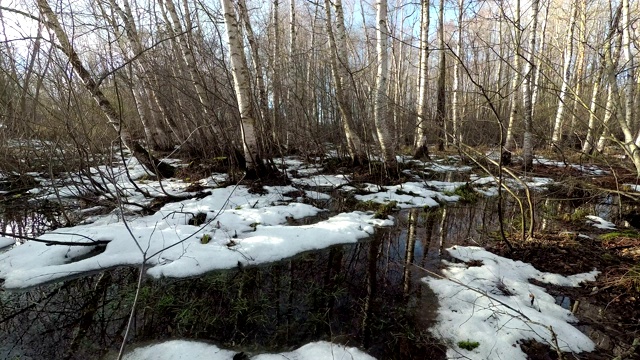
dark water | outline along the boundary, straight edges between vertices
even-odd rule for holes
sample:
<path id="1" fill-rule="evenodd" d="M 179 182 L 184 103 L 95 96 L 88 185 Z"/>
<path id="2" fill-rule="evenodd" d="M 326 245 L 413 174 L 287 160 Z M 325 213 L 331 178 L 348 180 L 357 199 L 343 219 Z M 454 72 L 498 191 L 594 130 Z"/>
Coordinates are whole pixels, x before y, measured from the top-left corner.
<path id="1" fill-rule="evenodd" d="M 444 357 L 444 347 L 430 336 L 428 329 L 434 322 L 438 304 L 433 293 L 419 280 L 427 274 L 423 269 L 437 271 L 443 249 L 458 244 L 481 246 L 494 239 L 497 227 L 497 202 L 494 197 L 471 204 L 452 204 L 441 208 L 405 210 L 395 214 L 397 221 L 395 227 L 379 230 L 375 236 L 357 244 L 343 245 L 299 255 L 295 258 L 265 266 L 233 269 L 192 279 L 146 279 L 142 288 L 132 332 L 128 340 L 129 347 L 174 338 L 186 338 L 211 342 L 251 354 L 290 350 L 311 341 L 324 340 L 357 346 L 378 359 L 436 359 Z M 20 293 L 0 291 L 0 357 L 11 359 L 86 359 L 103 357 L 119 348 L 133 300 L 137 275 L 137 269 L 123 268 L 33 289 Z M 561 230 L 553 219 L 587 205 L 589 211 L 605 208 L 611 218 L 616 206 L 601 201 L 576 203 L 535 194 L 537 228 Z M 506 201 L 504 218 L 507 230 L 513 230 L 521 224 L 519 207 L 512 201 Z M 4 226 L 10 223 L 5 213 Z"/>

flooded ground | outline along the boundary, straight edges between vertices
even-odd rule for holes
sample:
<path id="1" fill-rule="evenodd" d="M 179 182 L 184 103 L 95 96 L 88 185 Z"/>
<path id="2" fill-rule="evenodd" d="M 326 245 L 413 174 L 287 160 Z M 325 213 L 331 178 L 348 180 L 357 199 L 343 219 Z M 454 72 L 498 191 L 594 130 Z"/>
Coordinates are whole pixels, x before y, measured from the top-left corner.
<path id="1" fill-rule="evenodd" d="M 146 280 L 141 290 L 137 313 L 130 338 L 131 347 L 173 338 L 198 339 L 250 354 L 293 349 L 310 341 L 325 340 L 359 347 L 378 359 L 444 358 L 444 347 L 429 334 L 438 306 L 435 296 L 420 279 L 428 274 L 423 269 L 437 272 L 444 249 L 456 245 L 490 245 L 499 242 L 496 198 L 480 198 L 477 202 L 395 212 L 396 226 L 376 232 L 375 236 L 355 244 L 338 246 L 302 254 L 291 259 L 257 267 L 240 267 L 191 279 L 171 280 Z M 0 291 L 0 357 L 10 359 L 66 359 L 109 358 L 120 345 L 135 293 L 137 269 L 121 268 L 20 292 Z M 609 197 L 593 199 L 571 200 L 547 193 L 534 193 L 533 199 L 537 218 L 536 229 L 554 232 L 570 230 L 556 220 L 573 214 L 594 213 L 611 220 L 619 219 L 618 199 Z M 60 214 L 49 215 L 27 208 L 16 212 L 5 204 L 2 213 L 3 227 L 12 226 L 30 236 L 59 225 Z M 516 201 L 506 200 L 504 216 L 505 231 L 517 233 L 522 224 L 520 209 Z M 558 293 L 558 302 L 567 307 L 573 306 L 571 297 Z"/>

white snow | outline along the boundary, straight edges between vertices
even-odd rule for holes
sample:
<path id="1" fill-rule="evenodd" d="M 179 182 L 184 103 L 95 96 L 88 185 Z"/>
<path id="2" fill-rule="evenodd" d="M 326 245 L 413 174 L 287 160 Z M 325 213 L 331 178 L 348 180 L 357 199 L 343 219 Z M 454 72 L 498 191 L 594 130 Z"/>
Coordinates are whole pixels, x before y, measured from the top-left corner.
<path id="1" fill-rule="evenodd" d="M 626 183 L 621 186 L 624 188 L 629 189 L 629 191 L 640 192 L 640 185 L 636 184 Z"/>
<path id="2" fill-rule="evenodd" d="M 537 177 L 520 177 L 519 180 L 521 181 L 517 181 L 512 178 L 505 176 L 503 179 L 503 183 L 512 188 L 523 189 L 523 183 L 528 187 L 534 189 L 541 189 L 555 182 L 552 178 Z M 492 176 L 487 176 L 481 177 L 476 174 L 471 174 L 470 178 L 472 185 L 476 186 L 480 186 L 492 184 L 497 184 L 497 178 Z M 494 193 L 492 190 L 490 193 Z"/>
<path id="3" fill-rule="evenodd" d="M 124 356 L 124 360 L 231 360 L 237 352 L 229 350 L 221 349 L 215 345 L 200 342 L 181 340 L 173 340 L 161 343 L 138 348 L 130 352 Z M 257 360 L 279 360 L 283 359 L 300 360 L 322 360 L 326 359 L 345 360 L 374 360 L 374 358 L 354 347 L 348 347 L 338 344 L 321 341 L 307 344 L 294 351 L 275 354 L 262 354 L 250 357 L 250 359 Z"/>
<path id="4" fill-rule="evenodd" d="M 587 221 L 587 223 L 591 223 L 594 227 L 601 229 L 609 230 L 613 230 L 617 228 L 616 227 L 613 223 L 603 219 L 603 218 L 593 215 L 589 215 L 585 217 L 590 221 Z"/>
<path id="5" fill-rule="evenodd" d="M 13 245 L 16 241 L 13 239 L 8 238 L 0 236 L 0 249 Z"/>
<path id="6" fill-rule="evenodd" d="M 28 191 L 39 199 L 47 199 L 56 201 L 60 199 L 72 198 L 89 194 L 98 191 L 92 184 L 98 184 L 114 195 L 119 190 L 122 195 L 122 201 L 143 205 L 149 204 L 152 200 L 136 190 L 136 186 L 153 196 L 162 196 L 166 193 L 176 196 L 185 195 L 185 190 L 190 184 L 179 179 L 166 179 L 161 181 L 145 179 L 149 174 L 136 158 L 131 158 L 126 161 L 126 166 L 121 163 L 110 166 L 104 165 L 89 169 L 91 176 L 81 175 L 74 175 L 67 178 L 53 180 L 37 178 L 41 185 Z M 176 160 L 168 159 L 166 161 L 176 166 Z M 126 206 L 129 208 L 139 210 L 137 206 Z M 135 181 L 135 186 L 131 181 Z"/>
<path id="7" fill-rule="evenodd" d="M 428 207 L 440 206 L 436 199 L 447 202 L 454 202 L 460 198 L 456 195 L 449 196 L 434 190 L 429 189 L 424 185 L 429 185 L 443 182 L 429 182 L 425 183 L 413 182 L 408 182 L 400 185 L 391 186 L 387 186 L 384 190 L 380 191 L 373 185 L 366 187 L 370 191 L 378 191 L 374 193 L 363 195 L 355 195 L 355 198 L 360 201 L 371 201 L 379 203 L 387 203 L 392 201 L 396 201 L 398 207 L 403 208 L 419 207 L 430 206 Z M 445 188 L 453 190 L 455 185 L 454 183 L 445 183 L 449 185 Z"/>
<path id="8" fill-rule="evenodd" d="M 342 175 L 317 175 L 306 178 L 292 179 L 295 184 L 310 186 L 315 187 L 329 187 L 333 188 L 342 185 L 346 184 L 350 181 L 346 176 Z"/>
<path id="9" fill-rule="evenodd" d="M 437 172 L 464 172 L 472 170 L 472 166 L 462 165 L 463 166 L 457 165 L 451 165 L 435 163 L 434 163 L 427 165 L 425 168 L 432 171 Z"/>
<path id="10" fill-rule="evenodd" d="M 572 168 L 588 175 L 604 175 L 609 173 L 609 171 L 604 170 L 594 165 L 570 164 L 560 161 L 551 160 L 544 158 L 540 157 L 536 157 L 532 162 L 543 165 L 566 168 L 567 167 Z"/>
<path id="11" fill-rule="evenodd" d="M 451 359 L 463 358 L 480 359 L 527 359 L 517 343 L 522 340 L 531 339 L 553 346 L 550 326 L 557 335 L 558 344 L 562 351 L 573 352 L 594 351 L 595 345 L 591 340 L 571 324 L 577 321 L 571 312 L 556 304 L 555 299 L 542 288 L 530 283 L 528 279 L 536 279 L 543 282 L 564 286 L 577 286 L 582 282 L 595 280 L 598 271 L 565 277 L 560 275 L 538 271 L 532 265 L 498 256 L 478 247 L 467 247 L 457 246 L 447 250 L 452 257 L 467 262 L 478 259 L 483 264 L 479 266 L 469 266 L 465 264 L 445 262 L 447 266 L 443 273 L 449 280 L 430 277 L 424 279 L 438 296 L 440 307 L 438 311 L 437 323 L 431 330 L 435 336 L 445 341 L 448 346 L 447 357 Z M 462 341 L 478 342 L 479 346 L 473 350 L 462 349 L 457 344 Z"/>
<path id="12" fill-rule="evenodd" d="M 393 220 L 376 220 L 371 213 L 354 212 L 340 214 L 314 224 L 299 226 L 287 226 L 288 221 L 316 215 L 323 210 L 301 203 L 287 203 L 290 199 L 282 194 L 296 189 L 290 186 L 266 187 L 267 195 L 251 194 L 245 186 L 212 189 L 212 195 L 202 198 L 167 204 L 154 215 L 128 219 L 124 223 L 119 216 L 103 217 L 91 224 L 72 227 L 48 233 L 38 238 L 46 240 L 90 243 L 89 239 L 109 241 L 104 252 L 80 261 L 72 260 L 93 250 L 94 246 L 53 246 L 31 241 L 0 255 L 0 278 L 5 278 L 5 288 L 20 288 L 33 286 L 63 278 L 123 265 L 139 265 L 143 259 L 142 251 L 146 254 L 149 275 L 155 276 L 184 277 L 198 275 L 212 270 L 235 267 L 240 263 L 246 265 L 275 261 L 292 256 L 298 253 L 342 243 L 352 243 L 374 234 L 374 226 L 387 226 L 393 224 Z M 200 226 L 189 225 L 188 221 L 197 213 L 206 213 L 208 222 Z M 205 245 L 200 241 L 205 235 L 210 239 Z"/>

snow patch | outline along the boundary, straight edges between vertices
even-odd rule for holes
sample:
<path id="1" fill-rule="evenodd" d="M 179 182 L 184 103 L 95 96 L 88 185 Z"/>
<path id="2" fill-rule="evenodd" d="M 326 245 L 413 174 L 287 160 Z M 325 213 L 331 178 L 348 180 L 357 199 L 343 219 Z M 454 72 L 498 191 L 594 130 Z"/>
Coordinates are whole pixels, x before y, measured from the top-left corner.
<path id="1" fill-rule="evenodd" d="M 439 279 L 430 277 L 422 279 L 431 287 L 438 297 L 440 305 L 437 318 L 438 322 L 431 330 L 435 336 L 444 340 L 448 344 L 447 357 L 451 359 L 457 358 L 486 359 L 526 359 L 524 352 L 520 349 L 519 341 L 531 339 L 553 346 L 552 336 L 549 327 L 557 334 L 558 345 L 562 351 L 578 353 L 595 350 L 595 345 L 590 339 L 571 324 L 577 321 L 570 311 L 555 303 L 555 298 L 546 292 L 544 288 L 531 284 L 529 278 L 552 284 L 563 286 L 576 286 L 585 281 L 593 281 L 598 274 L 595 270 L 589 273 L 566 276 L 538 271 L 532 265 L 498 256 L 478 247 L 457 246 L 447 250 L 451 256 L 465 262 L 474 261 L 475 265 L 445 262 L 447 267 L 442 274 L 449 279 Z M 465 341 L 478 342 L 479 346 L 472 350 L 461 349 L 458 344 Z"/>

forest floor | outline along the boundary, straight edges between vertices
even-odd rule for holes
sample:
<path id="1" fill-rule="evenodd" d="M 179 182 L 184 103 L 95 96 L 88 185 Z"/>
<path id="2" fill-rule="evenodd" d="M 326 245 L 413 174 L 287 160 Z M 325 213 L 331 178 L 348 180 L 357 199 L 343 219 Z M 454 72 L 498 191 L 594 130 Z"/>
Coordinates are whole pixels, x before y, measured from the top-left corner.
<path id="1" fill-rule="evenodd" d="M 627 213 L 617 213 L 618 221 L 622 229 L 599 228 L 580 220 L 581 214 L 578 209 L 572 214 L 562 214 L 555 219 L 566 230 L 562 232 L 536 232 L 533 238 L 522 239 L 521 234 L 512 234 L 509 238 L 514 248 L 511 252 L 503 242 L 496 242 L 487 248 L 491 252 L 530 264 L 542 271 L 567 275 L 598 269 L 601 273 L 594 282 L 587 283 L 580 287 L 563 287 L 533 282 L 544 287 L 561 302 L 565 302 L 579 320 L 577 327 L 587 334 L 598 346 L 599 351 L 577 355 L 581 359 L 625 359 L 640 359 L 640 239 L 637 195 L 626 191 L 636 189 L 637 177 L 633 171 L 618 165 L 600 165 L 611 170 L 597 176 L 590 176 L 576 167 L 537 164 L 531 172 L 537 175 L 553 178 L 557 184 L 563 184 L 563 195 L 577 198 L 610 192 L 614 194 L 622 193 L 621 202 L 629 203 Z M 550 347 L 538 343 L 531 342 L 521 345 L 531 360 L 557 359 L 558 355 Z"/>
<path id="2" fill-rule="evenodd" d="M 109 175 L 106 187 L 127 197 L 117 208 L 106 208 L 102 199 L 77 211 L 81 220 L 63 233 L 50 232 L 39 238 L 55 243 L 100 241 L 100 245 L 67 247 L 29 241 L 0 255 L 0 275 L 6 288 L 26 288 L 116 266 L 135 266 L 143 262 L 150 267 L 147 273 L 154 277 L 192 277 L 211 271 L 278 261 L 300 253 L 344 243 L 355 243 L 372 235 L 377 227 L 391 225 L 398 209 L 438 207 L 447 203 L 471 202 L 479 196 L 495 198 L 499 190 L 491 161 L 466 161 L 455 155 L 444 153 L 424 162 L 400 157 L 401 179 L 388 179 L 375 162 L 356 169 L 332 157 L 311 163 L 295 156 L 274 161 L 289 176 L 290 182 L 279 184 L 256 181 L 238 185 L 227 174 L 211 173 L 197 163 L 182 167 L 179 178 L 160 181 L 150 178 L 136 162 L 115 168 L 99 167 L 88 176 L 103 182 Z M 462 267 L 447 262 L 442 271 L 454 278 L 476 270 L 482 280 L 497 276 L 496 271 L 507 273 L 519 272 L 517 260 L 534 266 L 513 279 L 513 289 L 502 289 L 503 278 L 497 278 L 499 294 L 506 304 L 516 293 L 520 298 L 516 306 L 566 319 L 556 326 L 578 329 L 589 336 L 597 348 L 593 353 L 570 332 L 559 347 L 572 351 L 573 355 L 562 355 L 518 329 L 525 340 L 505 336 L 504 355 L 513 347 L 521 349 L 531 359 L 552 359 L 569 356 L 585 359 L 637 359 L 638 355 L 632 345 L 640 336 L 640 238 L 637 205 L 640 195 L 634 174 L 620 165 L 584 163 L 579 159 L 550 160 L 539 156 L 532 171 L 524 173 L 516 166 L 509 168 L 517 177 L 505 177 L 504 181 L 512 190 L 521 191 L 526 186 L 539 192 L 536 199 L 560 198 L 572 207 L 556 210 L 542 207 L 544 217 L 557 223 L 552 232 L 538 227 L 532 238 L 522 239 L 516 221 L 510 220 L 506 235 L 515 248 L 511 252 L 495 234 L 483 240 L 487 250 L 499 256 L 495 257 L 472 247 L 449 248 L 450 255 L 466 264 Z M 85 177 L 62 180 L 38 180 L 42 186 L 29 190 L 32 195 L 51 200 L 79 197 L 79 184 L 89 183 Z M 450 333 L 442 335 L 454 358 L 458 356 L 478 358 L 499 354 L 498 349 L 459 340 L 461 335 Z M 611 223 L 582 208 L 578 203 L 613 201 L 620 211 L 607 215 Z M 474 315 L 474 321 L 463 319 L 464 326 L 475 325 L 478 332 L 488 319 Z M 169 194 L 168 201 L 151 200 L 134 190 L 135 186 L 159 197 Z M 495 283 L 475 284 L 481 291 L 491 292 Z M 453 294 L 442 298 L 453 306 L 463 305 L 464 299 L 456 303 Z M 554 297 L 545 300 L 538 287 L 543 288 Z M 325 213 L 313 222 L 301 224 L 302 220 Z M 439 291 L 461 293 L 460 289 L 441 287 Z M 489 317 L 499 318 L 500 313 L 491 306 Z M 9 239 L 0 237 L 0 246 L 9 245 Z M 600 271 L 595 281 L 589 281 L 594 270 Z M 529 312 L 523 318 L 534 319 L 537 314 Z M 443 333 L 456 331 L 454 327 L 440 329 Z M 537 338 L 553 345 L 551 338 Z M 587 282 L 579 286 L 575 276 Z M 578 322 L 570 325 L 572 316 L 577 316 Z M 523 282 L 524 291 L 516 290 Z"/>

